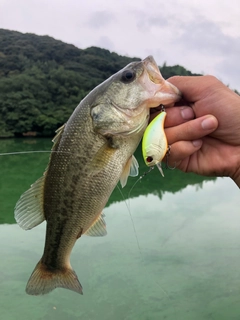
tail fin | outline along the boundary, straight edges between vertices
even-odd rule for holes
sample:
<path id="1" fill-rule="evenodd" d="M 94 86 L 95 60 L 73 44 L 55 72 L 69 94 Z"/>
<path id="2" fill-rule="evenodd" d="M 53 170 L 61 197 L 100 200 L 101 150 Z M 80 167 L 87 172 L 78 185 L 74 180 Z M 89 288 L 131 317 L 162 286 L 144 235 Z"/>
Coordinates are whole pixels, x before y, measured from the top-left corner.
<path id="1" fill-rule="evenodd" d="M 73 269 L 66 268 L 59 270 L 52 270 L 47 268 L 40 260 L 36 266 L 31 276 L 28 281 L 26 288 L 26 293 L 32 295 L 39 295 L 46 294 L 58 287 L 62 287 L 76 292 L 80 294 L 83 294 L 81 285 L 76 274 Z"/>

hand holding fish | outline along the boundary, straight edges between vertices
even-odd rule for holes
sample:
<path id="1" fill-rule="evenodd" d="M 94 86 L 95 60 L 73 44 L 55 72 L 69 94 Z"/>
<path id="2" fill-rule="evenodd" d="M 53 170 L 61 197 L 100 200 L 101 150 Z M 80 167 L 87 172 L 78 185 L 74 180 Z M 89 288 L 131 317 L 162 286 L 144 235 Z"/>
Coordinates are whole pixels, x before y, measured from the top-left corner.
<path id="1" fill-rule="evenodd" d="M 240 97 L 221 82 L 212 76 L 186 77 L 177 77 L 179 76 L 168 79 L 170 83 L 174 84 L 182 92 L 184 100 L 179 107 L 166 108 L 167 114 L 165 125 L 165 131 L 168 142 L 171 146 L 171 154 L 168 160 L 171 166 L 175 165 L 181 170 L 185 172 L 194 172 L 198 174 L 212 176 L 227 176 L 232 178 L 240 188 Z M 153 118 L 157 113 L 152 113 Z"/>

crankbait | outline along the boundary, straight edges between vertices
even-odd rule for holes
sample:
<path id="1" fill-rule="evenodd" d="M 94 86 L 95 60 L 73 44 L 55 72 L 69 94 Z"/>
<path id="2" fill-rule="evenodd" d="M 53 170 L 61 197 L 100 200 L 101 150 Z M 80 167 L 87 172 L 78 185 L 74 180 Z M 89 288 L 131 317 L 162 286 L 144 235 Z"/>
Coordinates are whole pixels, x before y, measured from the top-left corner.
<path id="1" fill-rule="evenodd" d="M 142 152 L 145 164 L 149 167 L 156 165 L 163 177 L 164 176 L 163 171 L 161 166 L 161 162 L 168 150 L 168 144 L 165 133 L 164 128 L 164 122 L 166 117 L 166 113 L 164 108 L 162 106 L 162 112 L 157 115 L 150 123 L 146 129 L 143 136 L 142 143 Z"/>

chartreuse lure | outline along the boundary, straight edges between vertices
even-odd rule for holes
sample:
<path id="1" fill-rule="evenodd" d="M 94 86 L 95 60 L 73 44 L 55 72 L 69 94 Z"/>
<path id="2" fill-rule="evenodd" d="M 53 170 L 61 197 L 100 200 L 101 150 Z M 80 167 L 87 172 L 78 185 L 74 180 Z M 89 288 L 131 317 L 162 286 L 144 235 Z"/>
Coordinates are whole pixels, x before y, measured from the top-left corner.
<path id="1" fill-rule="evenodd" d="M 151 121 L 144 133 L 142 141 L 142 151 L 144 160 L 146 165 L 150 167 L 156 165 L 163 176 L 164 176 L 163 171 L 161 166 L 161 162 L 168 150 L 168 145 L 166 137 L 164 130 L 164 122 L 166 117 L 166 113 L 167 112 L 163 111 Z"/>

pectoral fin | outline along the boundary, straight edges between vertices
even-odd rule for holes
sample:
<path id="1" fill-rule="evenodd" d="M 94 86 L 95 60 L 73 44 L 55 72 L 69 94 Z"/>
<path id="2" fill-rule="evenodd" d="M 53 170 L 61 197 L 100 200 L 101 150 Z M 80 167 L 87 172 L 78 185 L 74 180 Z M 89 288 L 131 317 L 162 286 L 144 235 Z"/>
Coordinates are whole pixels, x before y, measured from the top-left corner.
<path id="1" fill-rule="evenodd" d="M 122 188 L 126 185 L 128 177 L 129 176 L 130 176 L 134 177 L 138 175 L 138 170 L 139 166 L 137 161 L 133 154 L 129 159 L 124 169 L 120 178 L 120 181 Z"/>
<path id="2" fill-rule="evenodd" d="M 100 171 L 104 169 L 109 162 L 111 162 L 116 151 L 116 149 L 112 148 L 108 145 L 108 142 L 105 143 L 105 144 L 101 146 L 94 156 L 91 161 L 90 160 L 88 165 L 89 169 L 89 172 L 96 174 Z"/>

